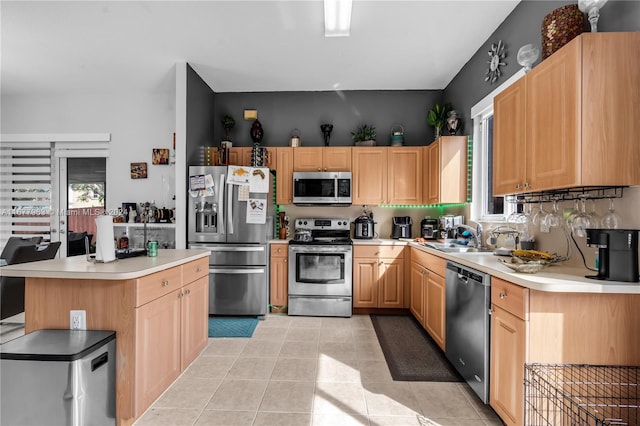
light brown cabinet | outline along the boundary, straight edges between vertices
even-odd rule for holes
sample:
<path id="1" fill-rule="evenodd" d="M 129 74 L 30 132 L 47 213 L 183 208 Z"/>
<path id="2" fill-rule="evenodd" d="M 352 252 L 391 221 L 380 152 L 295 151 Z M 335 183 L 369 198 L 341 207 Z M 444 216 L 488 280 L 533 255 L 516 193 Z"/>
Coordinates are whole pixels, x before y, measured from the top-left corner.
<path id="1" fill-rule="evenodd" d="M 423 326 L 443 351 L 445 349 L 446 337 L 446 297 L 445 274 L 446 260 L 412 247 L 411 252 L 411 281 L 410 310 L 416 318 Z"/>
<path id="2" fill-rule="evenodd" d="M 624 33 L 583 33 L 541 63 L 518 82 L 519 87 L 501 93 L 494 101 L 494 193 L 500 195 L 583 186 L 640 185 L 640 146 L 633 142 L 640 131 L 640 123 L 633 114 L 640 102 L 640 81 L 637 77 L 637 70 L 640 66 L 640 32 Z M 517 151 L 517 145 L 524 147 L 525 155 Z"/>
<path id="3" fill-rule="evenodd" d="M 299 147 L 293 149 L 294 157 L 294 171 L 298 172 L 343 171 L 351 171 L 352 166 L 351 155 L 351 147 Z"/>
<path id="4" fill-rule="evenodd" d="M 276 161 L 277 165 L 276 180 L 276 204 L 292 204 L 293 194 L 293 150 L 299 148 L 283 147 L 277 147 L 276 152 Z"/>
<path id="5" fill-rule="evenodd" d="M 468 138 L 464 136 L 444 136 L 439 138 L 427 147 L 423 148 L 422 155 L 426 166 L 424 174 L 426 182 L 422 194 L 423 203 L 428 204 L 463 203 L 467 201 L 467 172 Z"/>
<path id="6" fill-rule="evenodd" d="M 251 159 L 252 147 L 232 147 L 229 151 L 229 165 L 247 166 L 251 166 Z M 268 160 L 266 166 L 271 169 L 276 169 L 277 164 L 276 155 L 276 147 L 267 147 L 268 156 Z"/>
<path id="7" fill-rule="evenodd" d="M 270 249 L 270 303 L 271 305 L 280 307 L 288 304 L 288 245 L 285 243 L 272 243 Z"/>
<path id="8" fill-rule="evenodd" d="M 359 147 L 353 149 L 353 204 L 371 205 L 388 204 L 394 204 L 417 205 L 422 203 L 422 176 L 423 160 L 422 147 Z"/>
<path id="9" fill-rule="evenodd" d="M 383 246 L 355 245 L 353 256 L 353 308 L 404 308 L 404 254 L 402 246 Z"/>

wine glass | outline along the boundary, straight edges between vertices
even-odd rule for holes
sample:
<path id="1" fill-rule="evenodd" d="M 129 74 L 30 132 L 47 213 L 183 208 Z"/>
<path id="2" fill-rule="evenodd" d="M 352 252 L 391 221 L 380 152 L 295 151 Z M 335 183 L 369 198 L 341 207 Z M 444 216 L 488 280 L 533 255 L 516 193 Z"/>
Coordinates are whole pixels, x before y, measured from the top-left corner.
<path id="1" fill-rule="evenodd" d="M 594 227 L 594 222 L 590 215 L 586 211 L 586 197 L 581 195 L 580 202 L 580 210 L 578 214 L 574 218 L 572 222 L 572 230 L 574 234 L 579 237 L 586 237 L 586 229 Z"/>
<path id="2" fill-rule="evenodd" d="M 550 229 L 553 228 L 561 228 L 563 221 L 563 219 L 559 212 L 558 207 L 557 198 L 554 198 L 553 201 L 552 208 L 551 212 L 547 213 L 543 221 L 543 226 Z"/>
<path id="3" fill-rule="evenodd" d="M 548 212 L 544 210 L 542 201 L 540 201 L 538 206 L 537 208 L 537 212 L 533 215 L 532 220 L 532 224 L 536 227 L 540 228 L 542 224 L 545 217 L 548 213 Z"/>
<path id="4" fill-rule="evenodd" d="M 614 206 L 613 199 L 609 197 L 609 209 L 607 213 L 603 216 L 601 221 L 602 223 L 602 227 L 606 229 L 617 229 L 622 227 L 622 217 L 614 210 Z"/>
<path id="5" fill-rule="evenodd" d="M 568 225 L 569 229 L 573 229 L 573 222 L 575 218 L 579 213 L 580 212 L 579 205 L 579 201 L 576 197 L 576 199 L 574 199 L 574 203 L 573 207 L 568 213 L 566 217 L 567 227 Z"/>
<path id="6" fill-rule="evenodd" d="M 592 226 L 594 227 L 592 228 L 597 228 L 601 226 L 601 218 L 597 212 L 596 211 L 596 204 L 594 199 L 592 198 L 591 198 L 586 201 L 590 202 L 590 207 L 588 211 L 588 213 L 591 217 L 593 222 Z"/>

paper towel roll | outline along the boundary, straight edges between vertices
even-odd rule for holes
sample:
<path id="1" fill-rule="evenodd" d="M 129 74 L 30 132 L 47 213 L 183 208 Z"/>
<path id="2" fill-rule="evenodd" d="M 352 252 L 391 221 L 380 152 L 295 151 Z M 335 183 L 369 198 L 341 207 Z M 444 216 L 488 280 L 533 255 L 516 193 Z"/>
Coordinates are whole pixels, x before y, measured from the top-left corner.
<path id="1" fill-rule="evenodd" d="M 95 218 L 97 231 L 96 232 L 96 261 L 103 262 L 110 262 L 115 260 L 114 228 L 113 227 L 113 217 L 109 215 L 101 215 Z"/>

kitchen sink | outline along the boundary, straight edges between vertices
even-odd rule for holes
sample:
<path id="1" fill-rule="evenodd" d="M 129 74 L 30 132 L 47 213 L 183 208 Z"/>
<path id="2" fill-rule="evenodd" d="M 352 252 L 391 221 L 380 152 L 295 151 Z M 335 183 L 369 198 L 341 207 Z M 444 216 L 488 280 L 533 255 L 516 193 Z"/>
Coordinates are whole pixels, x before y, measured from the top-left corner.
<path id="1" fill-rule="evenodd" d="M 457 253 L 488 252 L 492 252 L 492 249 L 483 248 L 471 247 L 449 243 L 443 243 L 432 242 L 428 243 L 423 243 L 424 246 L 448 253 Z"/>

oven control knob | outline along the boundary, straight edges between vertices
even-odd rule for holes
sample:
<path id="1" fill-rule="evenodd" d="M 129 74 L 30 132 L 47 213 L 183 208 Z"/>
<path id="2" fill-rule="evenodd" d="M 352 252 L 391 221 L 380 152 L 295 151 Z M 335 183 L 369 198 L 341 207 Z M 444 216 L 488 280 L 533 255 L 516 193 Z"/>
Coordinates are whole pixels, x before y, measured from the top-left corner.
<path id="1" fill-rule="evenodd" d="M 307 221 L 304 221 L 303 224 L 306 225 L 307 225 Z"/>

